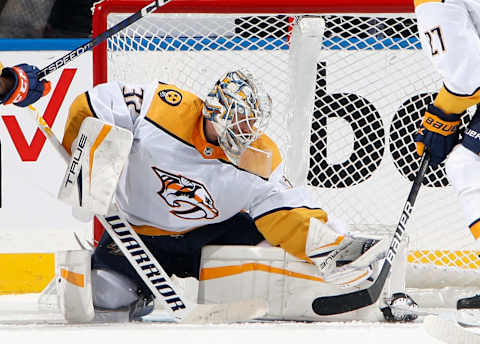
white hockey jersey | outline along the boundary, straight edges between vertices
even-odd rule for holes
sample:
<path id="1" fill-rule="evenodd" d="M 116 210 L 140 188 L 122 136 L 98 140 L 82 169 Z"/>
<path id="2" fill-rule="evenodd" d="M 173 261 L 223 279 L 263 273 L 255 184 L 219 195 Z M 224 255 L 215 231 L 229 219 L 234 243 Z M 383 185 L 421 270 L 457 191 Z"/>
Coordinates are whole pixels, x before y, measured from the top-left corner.
<path id="1" fill-rule="evenodd" d="M 156 82 L 148 85 L 130 86 L 115 82 L 100 85 L 77 97 L 71 106 L 62 145 L 69 151 L 84 118 L 93 116 L 131 131 L 134 138 L 127 165 L 122 173 L 116 194 L 116 201 L 136 231 L 145 235 L 170 235 L 183 233 L 208 224 L 223 221 L 244 210 L 248 211 L 254 219 L 259 230 L 272 245 L 279 245 L 292 254 L 306 260 L 305 243 L 311 216 L 327 221 L 327 214 L 307 198 L 304 189 L 282 187 L 274 181 L 280 174 L 281 157 L 277 147 L 268 136 L 263 135 L 252 144 L 257 148 L 273 152 L 274 173 L 269 180 L 239 168 L 230 162 L 219 146 L 207 142 L 205 138 L 202 111 L 203 102 L 196 95 L 171 85 Z"/>
<path id="2" fill-rule="evenodd" d="M 415 10 L 419 35 L 424 50 L 443 79 L 444 85 L 435 100 L 435 105 L 443 110 L 446 114 L 461 113 L 471 106 L 480 103 L 480 1 L 476 0 L 415 0 Z"/>
<path id="3" fill-rule="evenodd" d="M 472 106 L 480 103 L 480 0 L 415 0 L 415 9 L 419 34 L 423 49 L 431 59 L 437 71 L 442 75 L 444 84 L 437 97 L 433 103 L 447 114 L 455 113 L 459 114 Z M 479 156 L 466 149 L 464 145 L 459 144 L 452 151 L 446 161 L 445 166 L 450 182 L 456 191 L 464 212 L 467 223 L 475 239 L 480 238 L 480 210 L 478 206 L 480 198 L 478 183 Z M 476 124 L 473 120 L 468 127 Z M 471 135 L 477 135 L 474 130 Z"/>

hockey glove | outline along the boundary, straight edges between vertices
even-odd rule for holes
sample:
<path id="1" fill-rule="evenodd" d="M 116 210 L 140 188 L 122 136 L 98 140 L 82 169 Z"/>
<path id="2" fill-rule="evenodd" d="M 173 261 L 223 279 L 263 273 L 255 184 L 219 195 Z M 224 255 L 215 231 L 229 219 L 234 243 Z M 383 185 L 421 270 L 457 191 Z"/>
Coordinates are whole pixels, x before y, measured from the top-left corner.
<path id="1" fill-rule="evenodd" d="M 325 282 L 334 284 L 340 287 L 350 287 L 355 286 L 370 278 L 378 266 L 378 262 L 383 258 L 388 247 L 388 242 L 384 239 L 378 239 L 363 237 L 355 237 L 348 234 L 340 235 L 329 224 L 325 224 L 321 221 L 311 217 L 306 244 L 305 252 L 311 261 L 316 265 L 319 270 L 319 275 L 323 278 Z"/>
<path id="2" fill-rule="evenodd" d="M 416 143 L 417 154 L 422 156 L 426 148 L 431 152 L 430 166 L 435 167 L 443 161 L 458 142 L 459 137 L 458 130 L 460 123 L 460 114 L 453 114 L 445 115 L 442 110 L 432 105 L 430 105 L 425 113 L 422 125 L 415 136 L 414 140 Z"/>
<path id="3" fill-rule="evenodd" d="M 25 107 L 34 103 L 41 97 L 49 93 L 51 86 L 49 81 L 44 80 L 40 80 L 37 78 L 38 68 L 34 66 L 26 64 L 20 64 L 13 67 L 7 67 L 2 70 L 1 76 L 13 80 L 13 88 L 0 97 L 0 104 L 13 104 L 21 107 Z"/>

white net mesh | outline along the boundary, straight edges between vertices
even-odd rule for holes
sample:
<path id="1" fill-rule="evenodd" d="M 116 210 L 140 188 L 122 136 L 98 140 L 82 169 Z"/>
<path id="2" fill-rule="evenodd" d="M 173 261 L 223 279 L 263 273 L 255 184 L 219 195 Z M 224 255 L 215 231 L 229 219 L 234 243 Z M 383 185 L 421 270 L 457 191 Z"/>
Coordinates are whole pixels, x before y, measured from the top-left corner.
<path id="1" fill-rule="evenodd" d="M 270 25 L 265 28 L 258 27 L 258 17 L 242 17 L 237 15 L 189 14 L 180 15 L 172 14 L 156 14 L 145 18 L 130 26 L 108 42 L 108 79 L 143 83 L 147 83 L 155 79 L 173 84 L 190 91 L 203 98 L 221 75 L 228 71 L 244 67 L 257 76 L 261 76 L 266 88 L 274 100 L 272 112 L 276 117 L 267 132 L 273 137 L 285 153 L 288 141 L 283 135 L 286 131 L 286 121 L 288 98 L 288 24 L 286 16 L 262 18 L 262 22 Z M 109 27 L 125 17 L 121 15 L 109 15 Z M 275 28 L 277 36 L 261 38 L 270 27 Z M 272 65 L 277 66 L 272 71 Z M 271 78 L 264 77 L 271 74 Z"/>
<path id="2" fill-rule="evenodd" d="M 347 219 L 358 227 L 375 224 L 394 225 L 399 221 L 399 216 L 419 166 L 419 160 L 415 153 L 414 134 L 420 123 L 424 111 L 442 85 L 440 77 L 420 50 L 415 21 L 411 16 L 399 17 L 350 17 L 326 16 L 327 27 L 319 60 L 312 127 L 308 181 L 329 212 Z M 463 267 L 477 267 L 478 255 L 468 250 L 473 249 L 474 241 L 466 226 L 454 192 L 448 184 L 443 166 L 433 170 L 428 170 L 414 210 L 414 215 L 408 224 L 410 239 L 411 260 Z"/>
<path id="3" fill-rule="evenodd" d="M 306 183 L 312 190 L 324 209 L 346 220 L 357 228 L 395 227 L 419 165 L 419 159 L 415 155 L 413 136 L 419 124 L 424 110 L 443 83 L 422 51 L 417 35 L 416 21 L 412 15 L 323 15 L 326 26 L 321 46 L 310 47 L 318 54 L 317 66 L 310 72 L 315 74 L 315 90 L 313 110 L 307 133 L 289 132 L 292 121 L 310 120 L 297 116 L 291 98 L 302 99 L 301 92 L 291 93 L 289 85 L 296 66 L 289 70 L 290 42 L 292 27 L 302 16 L 297 15 L 185 14 L 158 14 L 140 20 L 108 41 L 108 79 L 142 83 L 156 79 L 174 84 L 204 97 L 219 76 L 234 68 L 247 68 L 262 81 L 273 100 L 273 120 L 267 132 L 277 143 L 285 159 L 294 163 L 298 157 L 288 155 L 290 147 L 305 137 L 310 137 Z M 480 263 L 473 239 L 466 226 L 456 198 L 446 178 L 444 167 L 428 170 L 414 210 L 414 215 L 408 224 L 410 239 L 409 262 L 434 264 L 440 267 L 477 268 Z M 108 28 L 124 18 L 124 14 L 109 14 Z"/>

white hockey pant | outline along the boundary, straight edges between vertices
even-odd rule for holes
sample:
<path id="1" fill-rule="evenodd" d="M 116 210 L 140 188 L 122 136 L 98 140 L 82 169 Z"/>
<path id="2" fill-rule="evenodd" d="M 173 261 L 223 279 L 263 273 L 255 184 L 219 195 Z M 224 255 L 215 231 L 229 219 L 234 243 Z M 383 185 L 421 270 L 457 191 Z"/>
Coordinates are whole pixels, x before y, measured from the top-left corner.
<path id="1" fill-rule="evenodd" d="M 466 219 L 466 223 L 469 227 L 474 238 L 477 239 L 480 237 L 480 177 L 479 173 L 480 169 L 480 157 L 462 145 L 463 144 L 457 144 L 449 155 L 445 163 L 445 168 L 450 182 L 453 186 L 457 194 L 458 198 Z"/>

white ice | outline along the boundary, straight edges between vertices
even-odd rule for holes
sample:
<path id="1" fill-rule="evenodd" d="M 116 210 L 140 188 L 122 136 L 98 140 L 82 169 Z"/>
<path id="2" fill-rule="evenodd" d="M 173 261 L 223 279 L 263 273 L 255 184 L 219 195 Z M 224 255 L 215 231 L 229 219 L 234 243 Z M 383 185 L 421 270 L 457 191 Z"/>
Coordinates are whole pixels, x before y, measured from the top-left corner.
<path id="1" fill-rule="evenodd" d="M 0 295 L 0 344 L 13 344 L 28 343 L 32 344 L 77 343 L 91 344 L 95 343 L 110 344 L 128 343 L 133 344 L 146 344 L 150 342 L 157 344 L 250 344 L 258 343 L 267 344 L 292 343 L 299 344 L 376 343 L 387 344 L 442 343 L 426 334 L 421 322 L 409 324 L 367 323 L 357 322 L 333 323 L 259 322 L 255 323 L 224 325 L 185 325 L 181 324 L 152 322 L 120 324 L 90 324 L 74 325 L 65 323 L 59 313 L 39 311 L 38 302 L 38 294 L 28 294 L 24 295 Z M 22 232 L 23 231 L 0 231 L 0 252 L 52 252 L 56 250 L 78 249 L 71 231 L 53 231 L 43 230 Z M 80 238 L 87 238 L 89 233 L 78 233 Z M 156 313 L 157 318 L 161 317 L 162 313 Z"/>
<path id="2" fill-rule="evenodd" d="M 149 342 L 163 344 L 167 343 L 196 344 L 239 344 L 316 343 L 321 344 L 352 343 L 410 344 L 417 343 L 441 343 L 427 334 L 421 323 L 407 324 L 365 323 L 360 322 L 330 323 L 263 322 L 223 325 L 188 325 L 169 323 L 150 322 L 119 324 L 66 324 L 58 313 L 38 309 L 38 294 L 27 294 L 25 295 L 8 295 L 0 296 L 0 343 L 14 344 L 18 341 L 39 344 L 65 343 L 69 344 L 78 343 L 92 343 L 113 344 L 124 343 L 145 344 Z M 158 312 L 156 318 L 164 316 Z"/>

